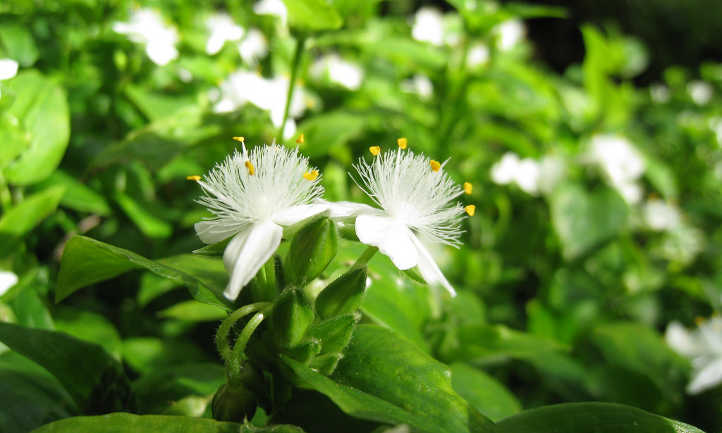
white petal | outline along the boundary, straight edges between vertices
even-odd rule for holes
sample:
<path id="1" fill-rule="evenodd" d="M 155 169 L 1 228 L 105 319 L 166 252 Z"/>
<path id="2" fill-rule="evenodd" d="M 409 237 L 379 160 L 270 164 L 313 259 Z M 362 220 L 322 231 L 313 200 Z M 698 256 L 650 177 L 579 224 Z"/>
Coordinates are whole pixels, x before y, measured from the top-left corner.
<path id="1" fill-rule="evenodd" d="M 330 212 L 329 218 L 338 219 L 355 217 L 362 214 L 369 214 L 373 215 L 383 213 L 378 209 L 368 205 L 354 202 L 345 201 L 335 202 L 331 202 L 323 200 L 318 201 L 327 205 Z"/>
<path id="2" fill-rule="evenodd" d="M 701 347 L 699 338 L 691 332 L 686 329 L 678 322 L 671 322 L 668 326 L 665 335 L 666 342 L 672 349 L 681 354 L 689 357 L 692 356 L 696 356 L 704 352 L 704 347 Z"/>
<path id="3" fill-rule="evenodd" d="M 430 285 L 441 284 L 452 296 L 456 296 L 456 293 L 454 289 L 445 277 L 439 268 L 428 250 L 416 236 L 412 234 L 412 240 L 418 251 L 418 261 L 417 268 L 426 282 Z"/>
<path id="4" fill-rule="evenodd" d="M 6 58 L 4 59 L 0 59 L 0 80 L 4 80 L 12 78 L 17 75 L 18 67 L 18 63 L 12 59 Z"/>
<path id="5" fill-rule="evenodd" d="M 0 270 L 0 297 L 5 293 L 18 282 L 18 277 L 14 272 Z"/>
<path id="6" fill-rule="evenodd" d="M 275 213 L 272 217 L 272 221 L 281 226 L 292 226 L 303 222 L 314 217 L 318 216 L 324 212 L 328 211 L 328 205 L 321 203 L 313 203 L 315 204 L 298 205 L 287 208 Z"/>
<path id="7" fill-rule="evenodd" d="M 172 44 L 151 42 L 146 45 L 146 53 L 151 60 L 159 66 L 163 66 L 167 64 L 178 56 L 178 51 Z"/>
<path id="8" fill-rule="evenodd" d="M 255 225 L 249 230 L 240 233 L 229 243 L 224 252 L 223 260 L 226 268 L 232 275 L 224 294 L 229 300 L 235 300 L 244 286 L 254 277 L 259 270 L 272 256 L 280 244 L 283 231 L 282 227 L 272 222 Z"/>
<path id="9" fill-rule="evenodd" d="M 235 224 L 227 224 L 220 220 L 205 220 L 197 223 L 194 226 L 196 232 L 201 241 L 207 244 L 212 244 L 220 242 L 227 239 L 242 230 L 242 226 Z"/>
<path id="10" fill-rule="evenodd" d="M 697 394 L 715 386 L 722 382 L 722 359 L 717 359 L 710 363 L 696 373 L 686 389 L 691 394 Z"/>
<path id="11" fill-rule="evenodd" d="M 380 252 L 388 256 L 397 268 L 401 270 L 409 269 L 417 264 L 418 254 L 417 250 L 412 240 L 414 236 L 412 232 L 404 225 L 388 217 L 369 215 L 362 215 L 357 217 L 355 227 L 357 236 L 362 243 L 378 247 Z"/>

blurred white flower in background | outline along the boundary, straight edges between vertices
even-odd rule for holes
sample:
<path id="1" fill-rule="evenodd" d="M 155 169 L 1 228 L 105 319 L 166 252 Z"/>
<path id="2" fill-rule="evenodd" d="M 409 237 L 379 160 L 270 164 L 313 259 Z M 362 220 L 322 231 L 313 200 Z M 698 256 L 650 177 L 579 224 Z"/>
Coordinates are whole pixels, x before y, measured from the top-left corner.
<path id="1" fill-rule="evenodd" d="M 238 45 L 239 53 L 246 64 L 253 67 L 257 62 L 268 54 L 268 43 L 263 33 L 257 29 L 253 28 L 248 31 L 246 36 Z"/>
<path id="2" fill-rule="evenodd" d="M 489 59 L 489 48 L 483 43 L 476 43 L 470 47 L 467 56 L 467 65 L 472 68 L 483 65 L 487 63 Z"/>
<path id="3" fill-rule="evenodd" d="M 673 229 L 679 226 L 681 222 L 681 215 L 677 207 L 658 199 L 650 199 L 645 203 L 643 211 L 644 220 L 651 229 L 659 231 Z"/>
<path id="4" fill-rule="evenodd" d="M 10 271 L 0 270 L 0 297 L 4 294 L 12 287 L 18 282 L 18 276 L 14 273 Z"/>
<path id="5" fill-rule="evenodd" d="M 311 75 L 318 79 L 327 76 L 330 81 L 352 90 L 358 90 L 362 84 L 364 72 L 358 64 L 347 61 L 343 59 L 337 54 L 328 54 L 317 59 L 311 67 Z"/>
<path id="6" fill-rule="evenodd" d="M 496 163 L 491 167 L 491 177 L 493 182 L 503 185 L 513 183 L 528 194 L 536 195 L 540 192 L 550 192 L 564 176 L 566 169 L 563 161 L 560 157 L 550 155 L 543 158 L 539 161 L 531 158 L 520 159 L 516 153 L 508 152 Z"/>
<path id="7" fill-rule="evenodd" d="M 246 104 L 250 103 L 261 109 L 269 112 L 273 125 L 279 128 L 282 123 L 289 84 L 289 78 L 282 76 L 267 79 L 254 72 L 240 70 L 230 75 L 220 86 L 220 95 L 214 106 L 214 111 L 218 113 L 232 112 Z M 289 110 L 289 117 L 284 128 L 283 138 L 290 138 L 296 132 L 296 125 L 294 119 L 303 115 L 307 106 L 305 91 L 298 83 L 294 88 L 292 100 Z"/>
<path id="8" fill-rule="evenodd" d="M 691 380 L 687 387 L 687 392 L 691 394 L 697 394 L 714 387 L 722 382 L 722 317 L 714 317 L 699 324 L 697 329 L 690 331 L 677 322 L 673 322 L 668 325 L 665 336 L 668 345 L 673 349 L 690 360 L 693 368 L 693 372 Z"/>
<path id="9" fill-rule="evenodd" d="M 722 146 L 722 118 L 718 117 L 714 117 L 709 120 L 709 125 L 710 129 L 714 132 L 718 145 Z"/>
<path id="10" fill-rule="evenodd" d="M 285 5 L 282 0 L 260 0 L 255 4 L 253 9 L 256 14 L 263 15 L 271 15 L 279 17 L 281 19 L 281 23 L 285 26 L 287 19 L 287 9 Z"/>
<path id="11" fill-rule="evenodd" d="M 415 74 L 412 78 L 405 80 L 401 83 L 401 87 L 403 91 L 410 93 L 416 94 L 422 99 L 429 99 L 433 94 L 433 85 L 431 81 L 428 76 L 421 74 Z"/>
<path id="12" fill-rule="evenodd" d="M 416 12 L 412 29 L 412 37 L 416 40 L 433 44 L 431 45 L 441 46 L 444 41 L 444 30 L 443 15 L 438 9 L 430 7 L 422 7 Z"/>
<path id="13" fill-rule="evenodd" d="M 497 46 L 502 51 L 509 51 L 519 42 L 523 39 L 526 32 L 523 22 L 517 19 L 511 19 L 513 20 L 508 20 L 494 27 L 493 31 L 497 36 Z"/>
<path id="14" fill-rule="evenodd" d="M 664 103 L 668 102 L 670 98 L 670 94 L 669 90 L 667 86 L 662 84 L 655 84 L 650 87 L 650 95 L 653 101 L 657 103 Z"/>
<path id="15" fill-rule="evenodd" d="M 619 192 L 628 203 L 637 203 L 641 200 L 643 191 L 637 180 L 645 171 L 645 162 L 640 152 L 623 136 L 606 135 L 597 135 L 592 138 L 588 151 L 584 158 L 589 162 L 598 164 L 602 168 L 610 182 Z"/>
<path id="16" fill-rule="evenodd" d="M 239 41 L 243 36 L 245 32 L 243 28 L 234 22 L 230 15 L 223 13 L 217 13 L 207 17 L 205 24 L 210 33 L 209 37 L 206 44 L 206 52 L 211 55 L 218 53 L 222 49 L 224 44 L 228 41 Z"/>
<path id="17" fill-rule="evenodd" d="M 158 65 L 162 66 L 167 64 L 174 59 L 178 57 L 178 52 L 174 45 L 178 42 L 178 34 L 175 27 L 168 25 L 164 22 L 163 18 L 157 11 L 145 8 L 141 8 L 133 11 L 128 22 L 115 22 L 113 25 L 113 30 L 118 33 L 126 35 L 130 40 L 136 43 L 144 44 L 146 53 L 151 60 Z"/>
<path id="18" fill-rule="evenodd" d="M 712 97 L 713 93 L 713 88 L 709 83 L 702 81 L 692 81 L 687 85 L 687 89 L 692 99 L 696 104 L 700 105 L 704 105 L 708 103 Z"/>
<path id="19" fill-rule="evenodd" d="M 12 59 L 8 58 L 3 58 L 5 59 L 0 59 L 0 80 L 6 80 L 12 78 L 16 76 L 18 71 L 18 62 Z"/>

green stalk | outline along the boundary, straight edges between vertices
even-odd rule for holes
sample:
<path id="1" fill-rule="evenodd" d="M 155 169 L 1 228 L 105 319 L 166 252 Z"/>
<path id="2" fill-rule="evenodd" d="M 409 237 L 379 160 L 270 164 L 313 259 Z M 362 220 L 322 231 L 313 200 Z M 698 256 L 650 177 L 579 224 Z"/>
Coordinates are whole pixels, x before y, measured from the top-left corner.
<path id="1" fill-rule="evenodd" d="M 356 261 L 349 270 L 354 270 L 366 266 L 370 259 L 375 255 L 379 248 L 373 246 L 369 246 Z"/>
<path id="2" fill-rule="evenodd" d="M 265 318 L 265 311 L 259 311 L 252 317 L 241 332 L 233 347 L 229 367 L 229 374 L 232 380 L 236 375 L 240 374 L 242 363 L 245 357 L 245 349 L 251 337 L 256 329 L 262 322 Z"/>
<path id="3" fill-rule="evenodd" d="M 296 83 L 299 68 L 306 40 L 305 36 L 299 36 L 297 40 L 292 64 L 291 74 L 284 112 L 283 119 L 281 123 L 277 137 L 279 137 L 279 141 L 283 141 L 283 134 L 288 117 L 292 98 Z"/>
<path id="4" fill-rule="evenodd" d="M 252 313 L 266 308 L 272 304 L 268 302 L 261 302 L 247 305 L 236 310 L 223 320 L 216 334 L 215 342 L 216 342 L 217 349 L 225 363 L 227 364 L 231 361 L 233 353 L 228 342 L 228 338 L 231 330 L 235 324 L 237 322 L 242 318 Z"/>

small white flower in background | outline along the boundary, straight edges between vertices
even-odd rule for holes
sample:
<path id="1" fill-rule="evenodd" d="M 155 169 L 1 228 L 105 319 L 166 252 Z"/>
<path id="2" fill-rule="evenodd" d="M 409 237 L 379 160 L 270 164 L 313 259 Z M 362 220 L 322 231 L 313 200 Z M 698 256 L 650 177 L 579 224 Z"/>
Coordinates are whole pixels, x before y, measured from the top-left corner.
<path id="1" fill-rule="evenodd" d="M 710 129 L 714 132 L 718 145 L 722 146 L 722 118 L 718 117 L 715 117 L 709 120 L 709 125 Z"/>
<path id="2" fill-rule="evenodd" d="M 428 76 L 421 74 L 416 74 L 410 79 L 408 79 L 402 82 L 401 85 L 402 90 L 406 92 L 416 94 L 422 99 L 429 99 L 433 94 L 433 85 L 431 81 Z"/>
<path id="3" fill-rule="evenodd" d="M 287 9 L 285 5 L 282 0 L 260 0 L 255 4 L 253 9 L 256 14 L 261 15 L 271 15 L 276 16 L 280 18 L 283 25 L 285 25 L 287 21 Z"/>
<path id="4" fill-rule="evenodd" d="M 257 64 L 259 60 L 266 56 L 268 52 L 268 43 L 264 35 L 260 30 L 251 28 L 248 32 L 246 36 L 238 45 L 239 54 L 247 65 L 252 66 Z"/>
<path id="5" fill-rule="evenodd" d="M 679 210 L 674 206 L 659 199 L 651 199 L 645 203 L 643 211 L 644 219 L 646 223 L 651 229 L 659 231 L 673 229 L 679 226 L 681 222 L 681 216 Z"/>
<path id="6" fill-rule="evenodd" d="M 161 66 L 165 65 L 174 59 L 178 57 L 178 52 L 174 45 L 178 42 L 178 34 L 175 28 L 166 24 L 160 14 L 156 11 L 151 9 L 142 8 L 132 11 L 129 22 L 117 22 L 113 24 L 113 30 L 118 33 L 127 35 L 130 40 L 136 43 L 144 44 L 147 55 L 153 62 Z"/>
<path id="7" fill-rule="evenodd" d="M 288 89 L 290 81 L 287 77 L 281 76 L 270 79 L 264 78 L 256 73 L 242 70 L 230 75 L 220 86 L 220 98 L 214 106 L 214 111 L 218 113 L 231 112 L 249 102 L 261 109 L 269 112 L 273 125 L 279 127 L 282 123 Z M 305 93 L 302 87 L 297 84 L 294 89 L 291 105 L 289 109 L 289 118 L 284 129 L 284 138 L 289 138 L 295 133 L 296 127 L 294 119 L 300 117 L 307 107 Z"/>
<path id="8" fill-rule="evenodd" d="M 645 162 L 640 152 L 624 137 L 613 135 L 596 135 L 592 139 L 584 159 L 589 162 L 598 164 L 603 170 L 611 183 L 620 193 L 628 203 L 638 203 L 642 197 L 642 188 L 637 182 L 638 178 L 645 172 Z"/>
<path id="9" fill-rule="evenodd" d="M 18 71 L 18 63 L 14 60 L 9 58 L 0 59 L 0 80 L 6 80 L 12 78 L 16 76 Z"/>
<path id="10" fill-rule="evenodd" d="M 517 172 L 520 161 L 519 157 L 514 153 L 508 152 L 502 156 L 501 160 L 494 164 L 491 169 L 491 177 L 494 182 L 498 184 L 508 184 L 514 182 L 515 178 L 515 173 Z"/>
<path id="11" fill-rule="evenodd" d="M 467 56 L 467 65 L 472 68 L 479 66 L 484 65 L 488 62 L 489 58 L 489 48 L 483 43 L 475 43 L 469 50 Z"/>
<path id="12" fill-rule="evenodd" d="M 553 191 L 556 186 L 563 180 L 567 173 L 567 167 L 566 162 L 562 157 L 555 155 L 545 155 L 540 162 L 539 190 L 546 193 Z"/>
<path id="13" fill-rule="evenodd" d="M 12 287 L 18 282 L 18 276 L 14 273 L 10 271 L 6 271 L 0 270 L 0 297 L 4 294 Z"/>
<path id="14" fill-rule="evenodd" d="M 311 73 L 315 78 L 320 78 L 327 74 L 330 81 L 351 90 L 355 90 L 359 89 L 363 80 L 363 70 L 357 64 L 346 61 L 336 54 L 330 54 L 321 57 L 315 61 L 311 68 Z"/>
<path id="15" fill-rule="evenodd" d="M 668 87 L 662 84 L 655 84 L 650 87 L 650 94 L 653 101 L 657 103 L 665 103 L 669 101 L 670 97 L 670 93 Z"/>
<path id="16" fill-rule="evenodd" d="M 687 89 L 692 99 L 695 103 L 699 105 L 703 105 L 707 104 L 710 100 L 713 94 L 713 90 L 712 86 L 708 83 L 703 81 L 693 81 L 688 84 Z"/>
<path id="17" fill-rule="evenodd" d="M 491 178 L 494 183 L 503 185 L 513 183 L 528 194 L 535 195 L 541 192 L 548 192 L 552 191 L 565 175 L 566 169 L 563 160 L 559 157 L 551 155 L 546 156 L 539 161 L 531 158 L 520 159 L 515 153 L 508 152 L 496 163 L 491 168 Z"/>
<path id="18" fill-rule="evenodd" d="M 497 46 L 502 51 L 508 51 L 515 47 L 524 37 L 526 31 L 523 22 L 516 19 L 508 20 L 496 26 L 493 31 L 497 36 Z"/>
<path id="19" fill-rule="evenodd" d="M 224 252 L 223 258 L 224 264 L 231 277 L 224 294 L 229 300 L 235 300 L 244 286 L 253 278 L 261 267 L 270 259 L 280 244 L 284 227 L 294 226 L 327 210 L 327 205 L 314 203 L 323 193 L 318 170 L 310 166 L 308 160 L 295 150 L 274 144 L 255 147 L 248 153 L 244 145 L 241 153 L 236 151 L 214 167 L 209 173 L 197 181 L 206 194 L 196 201 L 205 206 L 214 216 L 210 219 L 195 223 L 195 229 L 201 241 L 207 244 L 214 244 L 232 237 Z"/>
<path id="20" fill-rule="evenodd" d="M 213 55 L 219 52 L 227 41 L 240 41 L 245 32 L 243 28 L 234 22 L 230 15 L 223 13 L 217 13 L 207 17 L 205 24 L 210 33 L 209 37 L 206 44 L 206 53 Z"/>
<path id="21" fill-rule="evenodd" d="M 690 360 L 693 368 L 692 378 L 687 387 L 687 392 L 691 394 L 697 394 L 714 387 L 722 382 L 722 317 L 714 317 L 699 324 L 698 328 L 692 331 L 687 330 L 679 322 L 673 322 L 668 325 L 665 336 L 668 345 L 673 349 Z"/>
<path id="22" fill-rule="evenodd" d="M 416 12 L 412 29 L 412 37 L 416 40 L 423 42 L 427 42 L 440 47 L 444 41 L 444 30 L 443 15 L 438 9 L 430 7 L 422 7 Z"/>
<path id="23" fill-rule="evenodd" d="M 388 256 L 398 269 L 407 270 L 416 266 L 423 278 L 431 285 L 438 284 L 445 287 L 453 296 L 456 292 L 442 273 L 422 240 L 434 244 L 459 245 L 462 232 L 460 225 L 464 212 L 473 215 L 475 209 L 472 205 L 465 207 L 454 200 L 466 191 L 451 179 L 443 169 L 444 164 L 431 160 L 425 156 L 404 149 L 407 143 L 403 138 L 398 151 L 381 153 L 380 148 L 375 146 L 370 149 L 375 156 L 371 162 L 361 159 L 354 165 L 359 177 L 355 180 L 359 186 L 380 208 L 349 202 L 330 203 L 331 217 L 340 219 L 355 217 L 355 231 L 360 241 L 365 244 L 378 247 L 380 252 Z M 470 193 L 471 185 L 466 183 L 465 187 Z"/>
<path id="24" fill-rule="evenodd" d="M 665 238 L 659 247 L 653 249 L 664 258 L 684 265 L 688 265 L 694 261 L 698 254 L 702 252 L 705 247 L 705 236 L 702 231 L 688 224 L 683 223 L 666 232 Z"/>

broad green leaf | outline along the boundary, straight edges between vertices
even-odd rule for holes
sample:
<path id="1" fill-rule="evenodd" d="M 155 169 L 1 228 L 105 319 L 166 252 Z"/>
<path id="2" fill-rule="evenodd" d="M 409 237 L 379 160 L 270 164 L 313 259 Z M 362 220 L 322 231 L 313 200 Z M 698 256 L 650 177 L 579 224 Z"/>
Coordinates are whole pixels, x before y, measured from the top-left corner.
<path id="1" fill-rule="evenodd" d="M 65 248 L 59 274 L 55 297 L 57 303 L 77 290 L 94 283 L 109 279 L 134 269 L 144 268 L 160 276 L 167 278 L 187 287 L 194 298 L 198 301 L 229 308 L 230 303 L 221 295 L 226 283 L 221 283 L 226 276 L 221 260 L 203 256 L 185 255 L 154 261 L 145 258 L 133 252 L 82 236 L 76 236 L 69 241 Z"/>
<path id="2" fill-rule="evenodd" d="M 227 311 L 223 308 L 214 305 L 203 303 L 193 300 L 178 303 L 159 312 L 157 316 L 164 318 L 169 318 L 193 322 L 219 321 L 227 317 Z"/>
<path id="3" fill-rule="evenodd" d="M 126 339 L 123 343 L 122 350 L 123 360 L 135 370 L 147 374 L 157 369 L 163 370 L 175 365 L 192 362 L 202 362 L 209 361 L 209 356 L 198 347 L 189 341 L 176 339 L 162 339 L 150 337 L 138 337 Z"/>
<path id="4" fill-rule="evenodd" d="M 146 433 L 236 433 L 244 431 L 241 425 L 234 423 L 220 422 L 209 419 L 176 416 L 154 415 L 136 415 L 125 413 L 114 413 L 101 416 L 87 416 L 70 418 L 54 422 L 34 430 L 32 433 L 76 433 L 80 432 L 97 433 L 119 433 L 123 432 Z"/>
<path id="5" fill-rule="evenodd" d="M 362 325 L 357 328 L 344 356 L 332 376 L 326 377 L 289 358 L 283 357 L 285 364 L 290 367 L 301 383 L 326 395 L 345 412 L 355 417 L 394 424 L 408 424 L 416 431 L 434 433 L 457 432 L 493 432 L 493 424 L 465 402 L 451 387 L 449 369 L 418 349 L 415 345 L 397 336 L 391 331 L 372 325 Z"/>
<path id="6" fill-rule="evenodd" d="M 74 177 L 61 170 L 56 170 L 47 179 L 36 187 L 43 188 L 57 186 L 61 186 L 65 188 L 65 193 L 60 202 L 62 206 L 79 211 L 84 212 L 92 213 L 103 216 L 110 214 L 111 210 L 108 203 L 103 196 Z"/>
<path id="7" fill-rule="evenodd" d="M 0 45 L 4 47 L 6 56 L 17 61 L 23 67 L 29 67 L 33 65 L 37 59 L 39 54 L 37 46 L 28 28 L 19 24 L 7 23 L 0 24 Z"/>
<path id="8" fill-rule="evenodd" d="M 353 113 L 342 111 L 333 111 L 314 116 L 305 121 L 299 126 L 299 130 L 304 132 L 305 140 L 300 149 L 312 157 L 316 157 L 325 155 L 333 149 L 337 149 L 344 148 L 349 141 L 361 134 L 366 123 L 364 117 Z"/>
<path id="9" fill-rule="evenodd" d="M 70 307 L 63 307 L 55 310 L 53 318 L 55 322 L 55 326 L 56 330 L 66 333 L 81 340 L 100 345 L 111 355 L 116 359 L 120 360 L 121 356 L 121 340 L 118 332 L 110 321 L 105 317 L 99 314 Z"/>
<path id="10" fill-rule="evenodd" d="M 50 175 L 60 162 L 67 147 L 70 133 L 70 116 L 64 89 L 35 71 L 22 72 L 7 84 L 7 91 L 15 94 L 15 99 L 4 115 L 14 117 L 29 145 L 28 149 L 4 169 L 5 176 L 10 183 L 25 185 L 41 181 Z"/>
<path id="11" fill-rule="evenodd" d="M 496 424 L 494 432 L 499 433 L 705 433 L 697 428 L 632 407 L 617 404 L 601 403 L 569 403 L 538 408 L 527 411 L 503 420 Z"/>
<path id="12" fill-rule="evenodd" d="M 588 253 L 594 248 L 618 235 L 625 225 L 627 216 L 628 208 L 625 202 L 617 193 L 610 189 L 603 189 L 592 192 L 587 191 L 579 185 L 570 184 L 558 187 L 552 195 L 550 204 L 552 217 L 552 223 L 562 243 L 564 256 L 568 260 L 577 259 Z"/>
<path id="13" fill-rule="evenodd" d="M 80 408 L 89 413 L 124 408 L 129 404 L 130 389 L 120 363 L 111 357 L 101 346 L 79 340 L 59 332 L 27 328 L 6 323 L 0 323 L 0 341 L 18 353 L 32 360 L 52 373 L 73 397 Z"/>
<path id="14" fill-rule="evenodd" d="M 26 138 L 23 131 L 20 126 L 16 124 L 16 118 L 5 115 L 2 111 L 2 107 L 0 105 L 0 140 L 3 144 L 0 148 L 0 171 L 29 147 L 30 143 Z M 0 95 L 7 98 L 5 95 Z"/>
<path id="15" fill-rule="evenodd" d="M 342 26 L 343 22 L 342 18 L 331 4 L 324 0 L 283 0 L 286 6 L 288 15 L 289 26 L 300 31 L 309 32 L 338 29 Z"/>
<path id="16" fill-rule="evenodd" d="M 517 413 L 521 411 L 521 405 L 514 395 L 502 384 L 482 371 L 463 363 L 455 363 L 450 366 L 452 375 L 452 385 L 455 391 L 464 398 L 467 402 L 493 421 L 497 421 Z"/>
<path id="17" fill-rule="evenodd" d="M 40 282 L 36 280 L 24 286 L 13 298 L 10 303 L 17 319 L 17 324 L 31 328 L 54 330 L 54 323 L 49 311 L 36 287 Z"/>
<path id="18" fill-rule="evenodd" d="M 126 94 L 140 109 L 146 117 L 152 121 L 156 121 L 165 117 L 173 116 L 175 113 L 184 108 L 195 103 L 192 97 L 178 97 L 156 94 L 147 91 L 137 86 L 132 85 L 128 85 L 125 89 Z"/>
<path id="19" fill-rule="evenodd" d="M 136 225 L 141 231 L 145 235 L 152 238 L 168 238 L 172 233 L 173 229 L 171 224 L 155 215 L 140 202 L 126 194 L 121 192 L 116 192 L 115 196 L 115 200 L 125 213 Z"/>
<path id="20" fill-rule="evenodd" d="M 12 252 L 10 249 L 13 244 L 21 239 L 25 234 L 31 230 L 55 210 L 65 191 L 64 187 L 54 187 L 30 196 L 7 211 L 0 218 L 0 244 L 3 245 L 3 251 L 0 251 L 0 256 L 8 254 Z"/>

